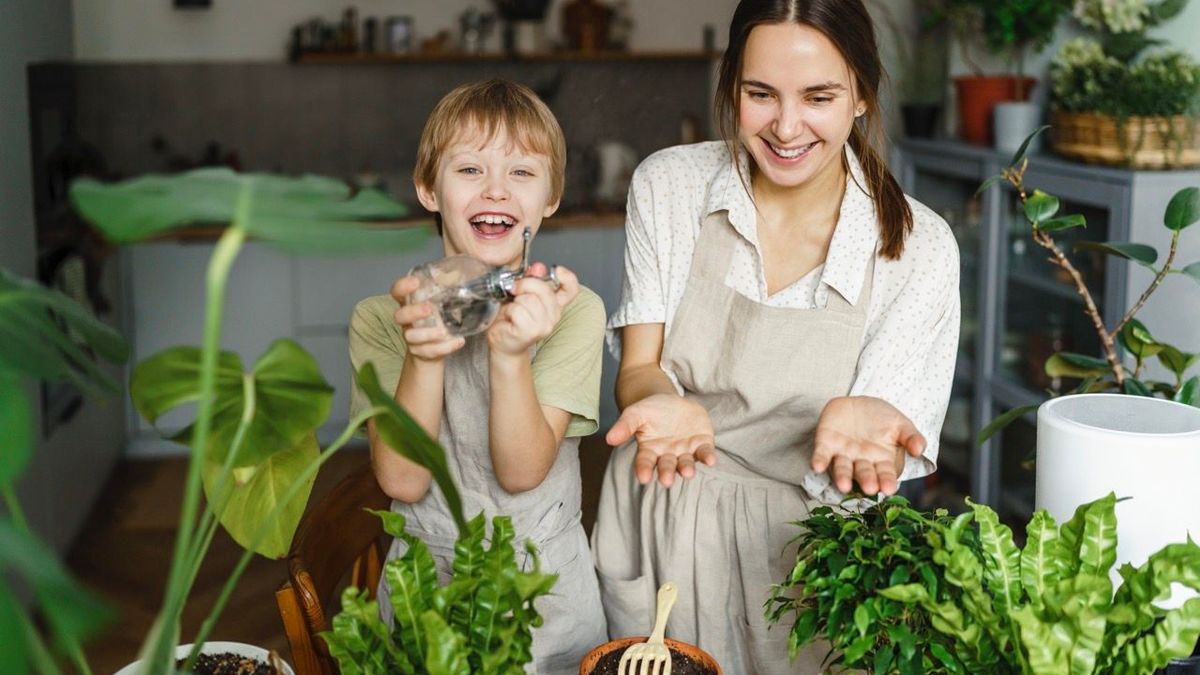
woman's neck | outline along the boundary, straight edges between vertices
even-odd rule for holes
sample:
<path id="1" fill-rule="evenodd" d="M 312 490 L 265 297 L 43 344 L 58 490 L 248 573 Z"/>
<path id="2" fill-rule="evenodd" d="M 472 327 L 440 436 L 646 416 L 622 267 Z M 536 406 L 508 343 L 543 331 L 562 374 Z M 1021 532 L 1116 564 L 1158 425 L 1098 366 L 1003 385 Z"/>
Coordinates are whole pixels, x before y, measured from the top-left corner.
<path id="1" fill-rule="evenodd" d="M 846 171 L 843 161 L 834 163 L 822 172 L 803 184 L 796 186 L 780 186 L 770 181 L 760 172 L 755 172 L 752 178 L 753 195 L 757 209 L 771 227 L 799 227 L 806 230 L 831 230 L 836 223 L 846 186 Z"/>

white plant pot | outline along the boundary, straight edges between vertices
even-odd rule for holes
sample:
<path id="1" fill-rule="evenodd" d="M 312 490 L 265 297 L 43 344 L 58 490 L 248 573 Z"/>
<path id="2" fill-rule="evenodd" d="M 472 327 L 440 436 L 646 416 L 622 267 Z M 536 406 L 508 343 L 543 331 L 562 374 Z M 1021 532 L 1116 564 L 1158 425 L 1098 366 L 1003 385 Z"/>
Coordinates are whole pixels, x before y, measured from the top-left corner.
<path id="1" fill-rule="evenodd" d="M 1030 102 L 1006 102 L 995 105 L 994 112 L 995 148 L 1007 154 L 1014 154 L 1029 135 L 1036 131 L 1041 120 L 1041 109 L 1037 104 Z M 1028 150 L 1031 154 L 1040 149 L 1041 135 L 1030 146 Z"/>
<path id="2" fill-rule="evenodd" d="M 1200 409 L 1167 400 L 1116 394 L 1081 394 L 1051 399 L 1040 406 L 1037 418 L 1036 507 L 1046 509 L 1060 525 L 1072 517 L 1077 507 L 1113 492 L 1119 498 L 1131 498 L 1116 504 L 1118 545 L 1117 560 L 1112 573 L 1115 588 L 1121 581 L 1115 570 L 1126 561 L 1138 567 L 1152 554 L 1167 544 L 1185 542 L 1189 535 L 1200 540 L 1200 499 L 1197 495 L 1197 484 L 1200 477 Z M 1176 591 L 1162 607 L 1176 607 L 1195 593 L 1176 585 Z"/>
<path id="3" fill-rule="evenodd" d="M 205 643 L 201 650 L 203 654 L 232 653 L 266 662 L 269 657 L 269 651 L 263 648 L 238 642 L 216 641 L 210 641 Z M 114 675 L 136 675 L 141 662 L 134 662 L 117 671 Z M 175 654 L 175 659 L 185 658 L 191 652 L 192 644 L 178 645 Z M 296 675 L 288 663 L 283 662 L 284 675 Z"/>

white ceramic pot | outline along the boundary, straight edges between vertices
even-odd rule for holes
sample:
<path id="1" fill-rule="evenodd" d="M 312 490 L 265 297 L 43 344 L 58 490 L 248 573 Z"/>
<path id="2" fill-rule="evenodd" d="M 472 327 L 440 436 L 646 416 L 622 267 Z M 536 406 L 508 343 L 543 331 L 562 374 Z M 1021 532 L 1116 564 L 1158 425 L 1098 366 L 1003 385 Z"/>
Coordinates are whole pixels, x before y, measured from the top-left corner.
<path id="1" fill-rule="evenodd" d="M 1037 104 L 1030 102 L 1004 102 L 996 105 L 993 111 L 996 149 L 1008 154 L 1014 154 L 1029 135 L 1036 131 L 1041 120 L 1041 109 Z M 1031 145 L 1028 150 L 1031 155 L 1040 149 L 1041 135 Z"/>
<path id="2" fill-rule="evenodd" d="M 269 651 L 263 648 L 238 642 L 216 641 L 205 642 L 201 652 L 206 654 L 225 653 L 232 653 L 266 662 L 269 656 Z M 117 671 L 114 675 L 135 675 L 141 662 L 135 662 Z M 192 644 L 178 645 L 175 654 L 176 659 L 183 659 L 191 652 Z M 284 675 L 296 675 L 288 663 L 283 662 Z"/>
<path id="3" fill-rule="evenodd" d="M 1197 483 L 1200 478 L 1200 408 L 1161 399 L 1115 394 L 1083 394 L 1050 399 L 1037 410 L 1036 507 L 1046 509 L 1060 525 L 1071 517 L 1078 506 L 1113 492 L 1119 498 L 1131 498 L 1117 504 L 1118 538 L 1117 561 L 1112 574 L 1115 586 L 1121 580 L 1114 570 L 1127 561 L 1138 567 L 1153 553 L 1170 543 L 1185 542 L 1189 535 L 1200 540 L 1200 500 L 1197 496 Z M 1180 588 L 1163 607 L 1177 606 L 1195 593 Z"/>

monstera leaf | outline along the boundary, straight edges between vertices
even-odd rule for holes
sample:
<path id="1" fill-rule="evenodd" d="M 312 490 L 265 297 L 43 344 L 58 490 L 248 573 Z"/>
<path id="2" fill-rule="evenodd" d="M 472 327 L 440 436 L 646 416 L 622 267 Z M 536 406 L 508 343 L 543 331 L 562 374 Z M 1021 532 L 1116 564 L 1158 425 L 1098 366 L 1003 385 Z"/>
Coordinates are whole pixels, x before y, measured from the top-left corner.
<path id="1" fill-rule="evenodd" d="M 272 344 L 249 373 L 244 372 L 239 357 L 231 352 L 221 352 L 218 362 L 212 424 L 205 455 L 206 461 L 221 464 L 225 462 L 240 431 L 242 438 L 232 463 L 236 467 L 257 466 L 277 453 L 292 449 L 326 419 L 331 403 L 333 390 L 323 377 L 314 359 L 291 339 L 279 339 Z M 162 414 L 181 405 L 199 400 L 200 391 L 201 350 L 190 347 L 176 347 L 150 357 L 135 368 L 131 381 L 131 394 L 136 408 L 150 423 L 155 423 Z M 191 446 L 195 424 L 174 435 L 172 439 Z"/>
<path id="2" fill-rule="evenodd" d="M 315 471 L 311 473 L 290 498 L 287 491 L 317 460 L 320 452 L 315 434 L 309 431 L 294 446 L 277 452 L 256 466 L 226 473 L 221 465 L 210 461 L 205 463 L 203 476 L 205 492 L 214 503 L 220 523 L 242 547 L 269 558 L 279 559 L 286 555 L 315 482 Z"/>
<path id="3" fill-rule="evenodd" d="M 215 225 L 233 224 L 259 240 L 289 250 L 326 254 L 378 252 L 410 248 L 428 236 L 429 228 L 371 228 L 356 223 L 363 221 L 394 220 L 407 215 L 407 209 L 377 190 L 361 190 L 355 193 L 342 181 L 316 176 L 293 178 L 264 174 L 240 174 L 227 169 L 204 168 L 176 175 L 150 175 L 110 185 L 83 178 L 72 184 L 70 198 L 77 210 L 114 242 L 136 242 L 174 229 L 202 224 Z"/>

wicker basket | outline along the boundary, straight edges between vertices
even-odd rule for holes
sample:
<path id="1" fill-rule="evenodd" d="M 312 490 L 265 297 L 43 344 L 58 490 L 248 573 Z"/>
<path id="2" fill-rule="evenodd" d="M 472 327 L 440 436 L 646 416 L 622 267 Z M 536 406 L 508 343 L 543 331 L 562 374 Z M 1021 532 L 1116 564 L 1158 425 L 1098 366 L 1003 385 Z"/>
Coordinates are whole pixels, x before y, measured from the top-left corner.
<path id="1" fill-rule="evenodd" d="M 1167 117 L 1131 117 L 1122 125 L 1116 118 L 1089 113 L 1077 113 L 1054 110 L 1051 114 L 1051 145 L 1057 153 L 1090 163 L 1145 169 L 1169 169 L 1200 166 L 1200 120 L 1183 116 Z"/>

